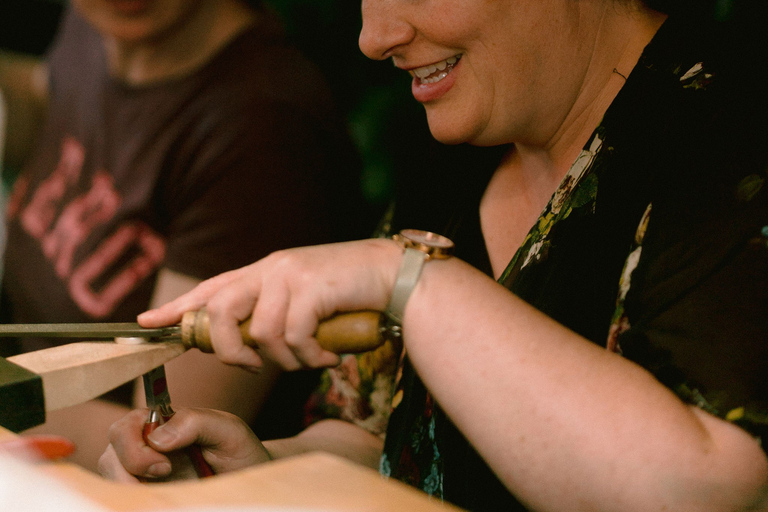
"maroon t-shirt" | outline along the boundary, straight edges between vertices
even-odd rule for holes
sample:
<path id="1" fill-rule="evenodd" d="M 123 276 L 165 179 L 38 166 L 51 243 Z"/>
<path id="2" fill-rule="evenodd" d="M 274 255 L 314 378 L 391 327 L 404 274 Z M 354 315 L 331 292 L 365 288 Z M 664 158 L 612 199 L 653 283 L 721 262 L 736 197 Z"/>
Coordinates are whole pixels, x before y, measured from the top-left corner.
<path id="1" fill-rule="evenodd" d="M 51 76 L 50 112 L 35 151 L 15 184 L 8 210 L 8 237 L 1 308 L 5 322 L 133 321 L 149 304 L 157 272 L 162 267 L 202 279 L 252 262 L 275 250 L 360 235 L 360 231 L 346 231 L 360 216 L 351 210 L 358 188 L 357 162 L 341 122 L 335 117 L 327 87 L 315 68 L 286 43 L 278 23 L 266 17 L 233 40 L 208 63 L 192 75 L 147 86 L 132 87 L 108 76 L 103 47 L 97 33 L 74 12 L 68 12 L 49 56 Z M 24 350 L 41 348 L 40 340 L 26 340 Z"/>

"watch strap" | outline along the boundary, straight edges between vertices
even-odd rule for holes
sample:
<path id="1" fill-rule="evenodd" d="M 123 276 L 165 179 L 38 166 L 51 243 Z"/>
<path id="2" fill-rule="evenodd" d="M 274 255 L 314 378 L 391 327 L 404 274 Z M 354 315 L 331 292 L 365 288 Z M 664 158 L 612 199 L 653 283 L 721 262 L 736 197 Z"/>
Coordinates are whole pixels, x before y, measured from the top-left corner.
<path id="1" fill-rule="evenodd" d="M 418 281 L 424 265 L 429 257 L 426 253 L 420 250 L 411 248 L 405 248 L 396 280 L 389 303 L 385 311 L 386 318 L 397 325 L 401 325 L 406 305 L 409 298 Z"/>

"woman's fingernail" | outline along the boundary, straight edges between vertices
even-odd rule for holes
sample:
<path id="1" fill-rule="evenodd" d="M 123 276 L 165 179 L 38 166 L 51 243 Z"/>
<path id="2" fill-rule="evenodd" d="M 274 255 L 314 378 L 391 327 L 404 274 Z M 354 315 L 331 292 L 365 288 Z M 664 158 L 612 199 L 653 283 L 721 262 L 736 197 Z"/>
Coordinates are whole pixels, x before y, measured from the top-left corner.
<path id="1" fill-rule="evenodd" d="M 171 432 L 168 428 L 160 427 L 149 434 L 146 438 L 154 444 L 159 447 L 170 444 L 176 437 L 175 433 Z"/>
<path id="2" fill-rule="evenodd" d="M 148 469 L 145 476 L 152 477 L 160 477 L 167 476 L 171 471 L 171 464 L 167 462 L 162 462 L 151 465 Z"/>

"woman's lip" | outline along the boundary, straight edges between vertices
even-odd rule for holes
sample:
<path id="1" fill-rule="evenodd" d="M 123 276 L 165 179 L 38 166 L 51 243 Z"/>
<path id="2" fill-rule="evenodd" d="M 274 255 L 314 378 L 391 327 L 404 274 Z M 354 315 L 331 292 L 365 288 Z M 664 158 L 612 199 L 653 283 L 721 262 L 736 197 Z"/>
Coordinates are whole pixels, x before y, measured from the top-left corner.
<path id="1" fill-rule="evenodd" d="M 457 77 L 456 73 L 458 72 L 462 61 L 458 60 L 452 67 L 443 79 L 435 83 L 422 83 L 420 79 L 414 76 L 412 83 L 412 93 L 415 99 L 422 103 L 426 103 L 437 100 L 444 96 L 453 86 Z"/>

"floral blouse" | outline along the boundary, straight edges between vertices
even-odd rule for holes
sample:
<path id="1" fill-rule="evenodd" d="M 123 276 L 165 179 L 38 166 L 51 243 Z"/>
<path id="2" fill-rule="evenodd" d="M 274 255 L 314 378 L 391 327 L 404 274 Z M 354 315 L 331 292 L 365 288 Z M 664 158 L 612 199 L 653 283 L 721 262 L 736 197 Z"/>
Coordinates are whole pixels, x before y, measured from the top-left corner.
<path id="1" fill-rule="evenodd" d="M 743 428 L 758 439 L 768 438 L 768 154 L 767 101 L 761 90 L 750 86 L 729 54 L 731 40 L 716 27 L 709 31 L 670 18 L 654 38 L 624 86 L 499 280 L 508 289 L 572 330 L 646 368 L 682 400 Z M 432 495 L 471 510 L 525 510 L 490 470 L 426 390 L 406 356 L 396 345 L 372 354 L 344 357 L 341 367 L 328 371 L 312 405 L 317 413 L 309 419 L 331 414 L 354 422 L 386 438 L 380 473 L 405 481 Z M 465 220 L 442 232 L 457 241 L 457 255 L 488 272 L 487 256 L 479 238 L 478 196 L 460 207 L 455 202 L 445 207 L 444 218 L 454 220 L 459 209 Z"/>

